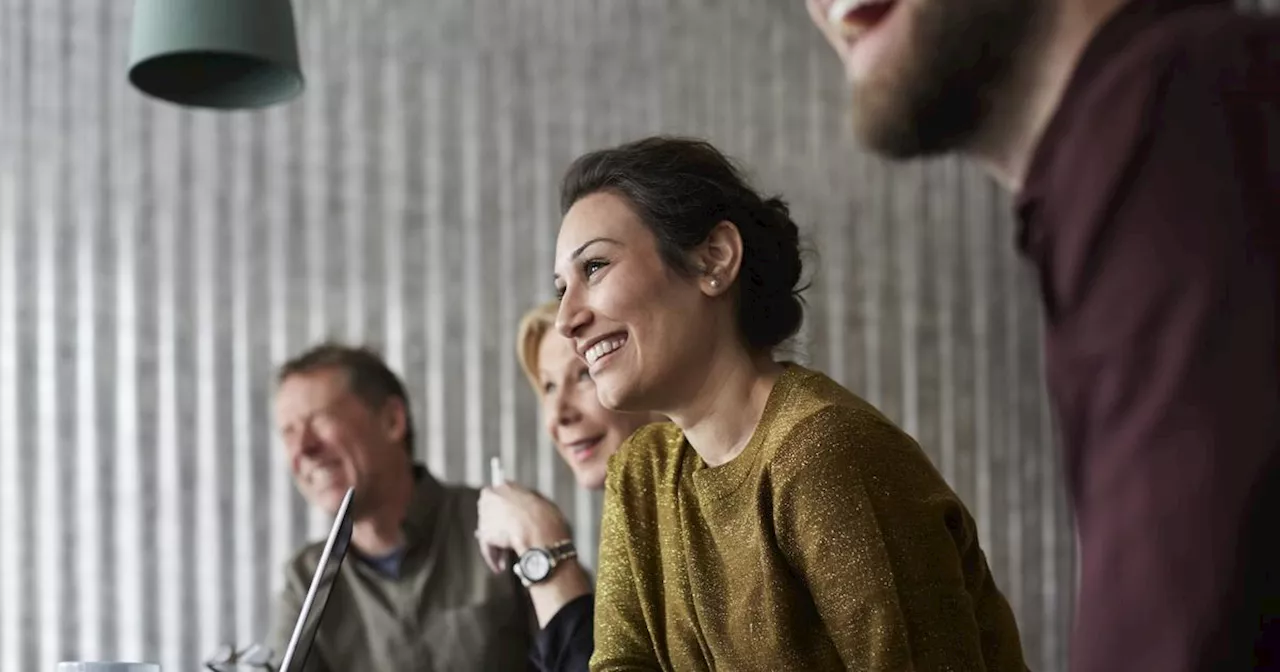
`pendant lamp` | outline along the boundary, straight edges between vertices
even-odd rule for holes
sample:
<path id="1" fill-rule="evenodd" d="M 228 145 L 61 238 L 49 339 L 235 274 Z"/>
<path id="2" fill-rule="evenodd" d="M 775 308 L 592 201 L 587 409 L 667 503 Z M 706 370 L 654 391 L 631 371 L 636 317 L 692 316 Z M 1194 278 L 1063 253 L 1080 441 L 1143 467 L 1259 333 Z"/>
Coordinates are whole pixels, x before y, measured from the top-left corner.
<path id="1" fill-rule="evenodd" d="M 304 88 L 293 14 L 289 0 L 136 0 L 132 28 L 129 79 L 143 93 L 178 105 L 229 110 L 262 108 L 295 98 Z"/>

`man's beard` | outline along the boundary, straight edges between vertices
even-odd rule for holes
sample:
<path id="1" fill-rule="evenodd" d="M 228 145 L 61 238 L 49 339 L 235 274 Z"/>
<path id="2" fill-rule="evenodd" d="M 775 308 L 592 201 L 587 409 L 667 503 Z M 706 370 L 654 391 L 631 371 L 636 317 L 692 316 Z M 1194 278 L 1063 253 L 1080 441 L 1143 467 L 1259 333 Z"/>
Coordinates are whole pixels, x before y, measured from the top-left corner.
<path id="1" fill-rule="evenodd" d="M 913 29 L 905 58 L 882 69 L 892 72 L 870 72 L 868 81 L 855 85 L 853 96 L 854 130 L 860 141 L 872 151 L 895 160 L 936 155 L 962 149 L 986 122 L 999 89 L 1012 77 L 1015 62 L 1031 39 L 1042 0 L 922 0 L 900 0 L 896 11 L 910 11 Z"/>

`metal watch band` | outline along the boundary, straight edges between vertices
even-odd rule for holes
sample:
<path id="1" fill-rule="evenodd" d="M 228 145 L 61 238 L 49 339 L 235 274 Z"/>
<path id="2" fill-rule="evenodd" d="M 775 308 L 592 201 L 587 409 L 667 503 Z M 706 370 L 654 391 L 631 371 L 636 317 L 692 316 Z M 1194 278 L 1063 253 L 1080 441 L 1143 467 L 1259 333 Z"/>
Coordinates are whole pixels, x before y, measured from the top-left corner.
<path id="1" fill-rule="evenodd" d="M 559 564 L 578 555 L 572 539 L 565 539 L 549 545 L 545 548 L 534 547 L 527 550 L 520 556 L 512 567 L 512 571 L 520 580 L 527 587 L 546 581 L 550 578 Z M 547 564 L 546 573 L 536 578 L 532 578 L 525 573 L 524 568 L 525 561 L 532 561 L 540 556 L 544 557 Z"/>
<path id="2" fill-rule="evenodd" d="M 576 548 L 572 539 L 563 539 L 548 546 L 546 549 L 556 563 L 573 558 L 577 556 Z"/>

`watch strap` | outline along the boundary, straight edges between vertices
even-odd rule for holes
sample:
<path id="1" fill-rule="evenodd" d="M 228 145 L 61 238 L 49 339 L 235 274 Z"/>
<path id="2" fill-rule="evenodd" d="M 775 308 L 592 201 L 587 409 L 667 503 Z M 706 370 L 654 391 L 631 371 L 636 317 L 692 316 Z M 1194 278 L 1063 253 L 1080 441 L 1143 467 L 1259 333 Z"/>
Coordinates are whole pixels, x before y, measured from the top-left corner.
<path id="1" fill-rule="evenodd" d="M 564 539 L 551 544 L 544 548 L 534 547 L 527 550 L 517 559 L 512 568 L 513 573 L 517 576 L 526 587 L 545 582 L 553 575 L 558 565 L 562 562 L 577 557 L 577 552 L 572 539 Z M 522 561 L 525 555 L 532 552 L 544 553 L 548 556 L 550 566 L 546 575 L 536 580 L 532 580 L 524 574 L 522 567 Z"/>
<path id="2" fill-rule="evenodd" d="M 576 547 L 572 539 L 563 539 L 548 546 L 545 550 L 552 556 L 554 564 L 562 561 L 577 557 Z"/>

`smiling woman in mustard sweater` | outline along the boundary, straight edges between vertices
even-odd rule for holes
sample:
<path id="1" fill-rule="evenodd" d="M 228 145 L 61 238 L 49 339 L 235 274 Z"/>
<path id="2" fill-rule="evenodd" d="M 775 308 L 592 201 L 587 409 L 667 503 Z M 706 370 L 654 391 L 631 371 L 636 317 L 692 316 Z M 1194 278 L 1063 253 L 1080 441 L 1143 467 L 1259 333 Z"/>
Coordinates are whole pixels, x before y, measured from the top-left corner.
<path id="1" fill-rule="evenodd" d="M 556 283 L 562 298 L 556 325 L 586 361 L 600 400 L 609 409 L 658 412 L 673 422 L 645 426 L 609 462 L 599 563 L 592 670 L 767 671 L 1025 671 L 1014 615 L 990 576 L 971 517 L 916 443 L 871 406 L 820 373 L 772 359 L 772 351 L 799 329 L 803 311 L 797 295 L 801 272 L 797 228 L 780 199 L 761 199 L 717 150 L 700 141 L 653 138 L 580 157 L 565 178 L 562 194 L 563 219 L 556 250 Z"/>

